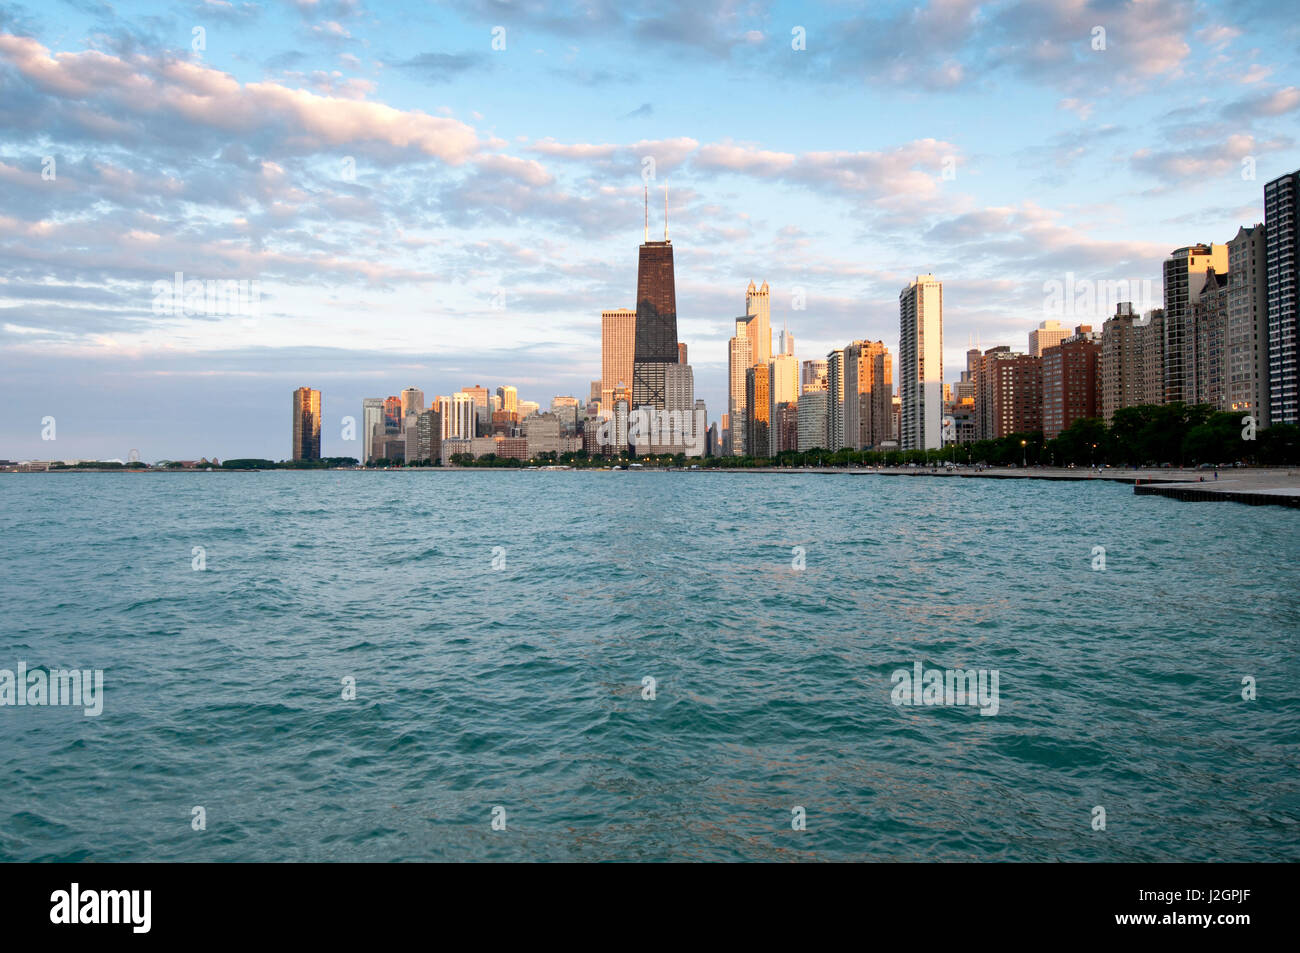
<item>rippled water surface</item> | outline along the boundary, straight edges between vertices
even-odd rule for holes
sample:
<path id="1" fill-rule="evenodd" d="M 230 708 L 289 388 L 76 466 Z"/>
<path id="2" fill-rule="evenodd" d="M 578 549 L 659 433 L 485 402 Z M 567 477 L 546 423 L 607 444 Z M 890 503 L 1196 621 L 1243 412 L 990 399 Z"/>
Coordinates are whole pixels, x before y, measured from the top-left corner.
<path id="1" fill-rule="evenodd" d="M 1300 860 L 1300 511 L 1137 497 L 1124 485 L 806 474 L 555 472 L 31 474 L 0 477 L 0 664 L 104 669 L 105 709 L 97 719 L 68 708 L 0 707 L 0 860 Z M 889 675 L 918 661 L 927 667 L 998 669 L 1001 710 L 894 706 Z M 1243 675 L 1258 679 L 1258 700 L 1241 699 Z M 206 808 L 207 831 L 191 830 L 192 807 Z M 807 831 L 790 829 L 794 806 L 806 808 Z M 1106 571 L 1092 571 L 1093 546 L 1106 547 Z M 505 808 L 507 830 L 491 830 L 493 807 Z M 1107 830 L 1091 830 L 1096 805 L 1107 810 Z M 207 570 L 192 570 L 194 546 L 204 547 Z M 642 699 L 644 677 L 657 679 L 656 699 Z M 806 570 L 793 570 L 793 547 L 804 547 Z M 357 700 L 342 699 L 347 676 L 356 678 Z"/>

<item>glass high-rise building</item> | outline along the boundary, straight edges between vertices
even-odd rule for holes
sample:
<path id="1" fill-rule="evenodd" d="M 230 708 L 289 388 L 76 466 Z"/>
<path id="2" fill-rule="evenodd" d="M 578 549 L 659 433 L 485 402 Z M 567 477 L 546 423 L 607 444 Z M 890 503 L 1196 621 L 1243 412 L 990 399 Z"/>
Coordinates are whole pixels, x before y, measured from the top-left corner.
<path id="1" fill-rule="evenodd" d="M 367 462 L 374 457 L 376 428 L 381 439 L 383 435 L 384 400 L 380 398 L 364 398 L 362 419 L 363 427 L 363 434 L 362 463 Z"/>
<path id="2" fill-rule="evenodd" d="M 730 453 L 735 456 L 743 456 L 746 452 L 747 430 L 747 388 L 746 377 L 748 369 L 754 366 L 753 353 L 753 342 L 749 334 L 753 317 L 746 315 L 735 319 L 735 335 L 729 340 L 728 363 L 729 384 L 728 401 L 728 416 L 730 427 Z"/>
<path id="3" fill-rule="evenodd" d="M 750 456 L 759 457 L 769 457 L 771 453 L 771 364 L 754 364 L 746 372 L 746 393 L 747 415 L 746 453 Z"/>
<path id="4" fill-rule="evenodd" d="M 300 387 L 293 392 L 292 423 L 292 460 L 306 460 L 321 459 L 321 392 L 307 387 Z"/>
<path id="5" fill-rule="evenodd" d="M 1300 206 L 1300 170 L 1268 182 L 1265 187 L 1265 231 L 1267 278 L 1268 338 L 1268 395 L 1270 402 L 1270 424 L 1300 424 L 1300 384 L 1297 346 L 1300 341 L 1300 239 L 1297 229 L 1297 213 Z"/>

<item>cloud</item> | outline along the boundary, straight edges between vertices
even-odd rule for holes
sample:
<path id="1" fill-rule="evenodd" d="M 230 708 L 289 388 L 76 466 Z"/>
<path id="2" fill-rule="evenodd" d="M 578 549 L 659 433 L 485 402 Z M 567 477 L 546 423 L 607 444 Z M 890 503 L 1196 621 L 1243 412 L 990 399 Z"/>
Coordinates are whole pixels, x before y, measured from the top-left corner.
<path id="1" fill-rule="evenodd" d="M 769 151 L 749 145 L 725 143 L 704 146 L 692 158 L 692 169 L 732 173 L 804 186 L 812 190 L 887 206 L 910 207 L 937 199 L 940 193 L 942 171 L 947 160 L 956 160 L 961 151 L 954 145 L 934 138 L 910 142 L 889 150 L 869 151 L 817 151 L 798 154 Z"/>
<path id="2" fill-rule="evenodd" d="M 1154 150 L 1146 148 L 1134 152 L 1130 158 L 1130 165 L 1135 171 L 1159 180 L 1167 187 L 1194 180 L 1203 184 L 1232 177 L 1239 179 L 1244 160 L 1287 148 L 1292 145 L 1292 140 L 1285 138 L 1262 141 L 1249 134 L 1234 134 L 1222 139 L 1183 149 Z"/>
<path id="3" fill-rule="evenodd" d="M 1129 87 L 1179 73 L 1192 50 L 1187 40 L 1198 23 L 1194 7 L 1179 0 L 1157 0 L 1120 4 L 1104 0 L 1004 0 L 931 0 L 925 3 L 863 14 L 809 28 L 808 51 L 770 60 L 781 69 L 811 79 L 840 82 L 849 77 L 918 92 L 939 92 L 969 86 L 991 86 L 1001 79 L 1033 79 L 1081 95 L 1098 96 L 1113 86 Z M 1094 28 L 1104 29 L 1105 50 L 1094 49 Z"/>
<path id="4" fill-rule="evenodd" d="M 369 148 L 374 154 L 430 156 L 453 165 L 467 161 L 484 145 L 472 128 L 456 120 L 360 99 L 320 94 L 271 82 L 240 83 L 231 75 L 194 61 L 138 55 L 127 59 L 92 51 L 54 54 L 34 39 L 0 34 L 0 59 L 12 65 L 57 112 L 55 123 L 91 138 L 127 138 L 147 135 L 158 141 L 175 140 L 186 125 L 222 138 L 257 141 L 266 151 L 309 153 L 346 147 Z M 95 120 L 96 115 L 106 117 L 107 124 Z"/>
<path id="5" fill-rule="evenodd" d="M 1221 112 L 1226 119 L 1253 119 L 1277 116 L 1300 109 L 1300 89 L 1292 85 L 1239 99 L 1224 105 Z"/>
<path id="6" fill-rule="evenodd" d="M 1085 102 L 1076 98 L 1067 98 L 1059 101 L 1058 106 L 1059 109 L 1071 112 L 1078 116 L 1079 119 L 1086 121 L 1091 115 L 1094 109 L 1094 104 L 1090 102 Z"/>
<path id="7" fill-rule="evenodd" d="M 489 61 L 487 55 L 465 52 L 455 53 L 425 52 L 393 65 L 416 74 L 426 81 L 434 83 L 446 83 L 469 71 L 485 67 Z"/>

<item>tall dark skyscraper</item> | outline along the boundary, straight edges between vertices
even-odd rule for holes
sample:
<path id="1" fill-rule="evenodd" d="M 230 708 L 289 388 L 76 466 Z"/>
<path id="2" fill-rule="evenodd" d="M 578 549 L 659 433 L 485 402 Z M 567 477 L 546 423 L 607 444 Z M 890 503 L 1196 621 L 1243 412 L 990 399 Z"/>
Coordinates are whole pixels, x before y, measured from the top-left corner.
<path id="1" fill-rule="evenodd" d="M 1267 280 L 1269 393 L 1271 400 L 1271 424 L 1300 424 L 1300 369 L 1298 365 L 1300 346 L 1300 170 L 1269 181 L 1265 187 L 1265 229 Z"/>
<path id="2" fill-rule="evenodd" d="M 668 236 L 667 219 L 667 198 L 665 192 L 665 218 L 664 241 L 648 241 L 648 196 L 647 192 L 646 240 L 639 249 L 632 398 L 634 407 L 650 406 L 664 410 L 666 395 L 666 365 L 679 363 L 676 315 L 673 252 Z"/>

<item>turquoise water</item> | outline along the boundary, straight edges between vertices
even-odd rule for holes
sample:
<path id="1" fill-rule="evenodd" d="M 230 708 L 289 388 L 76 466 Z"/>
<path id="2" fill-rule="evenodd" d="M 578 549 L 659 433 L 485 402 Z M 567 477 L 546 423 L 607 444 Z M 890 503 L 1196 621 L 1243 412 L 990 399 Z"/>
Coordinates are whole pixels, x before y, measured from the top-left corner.
<path id="1" fill-rule="evenodd" d="M 0 860 L 1300 860 L 1300 667 L 1300 511 L 1137 497 L 1124 485 L 803 474 L 500 472 L 266 473 L 23 475 L 0 478 L 0 602 L 6 609 L 0 663 L 104 669 L 104 711 L 97 719 L 70 708 L 0 707 Z M 893 705 L 890 673 L 919 661 L 927 667 L 998 669 L 1000 710 Z M 1258 679 L 1258 699 L 1241 699 L 1245 675 Z M 1093 806 L 1106 808 L 1106 831 L 1091 829 Z M 207 830 L 191 830 L 193 807 L 206 809 Z M 806 809 L 807 830 L 791 830 L 793 807 Z M 1106 547 L 1106 571 L 1093 571 L 1093 546 Z M 495 806 L 505 808 L 505 831 L 490 828 Z M 343 700 L 343 678 L 356 678 L 356 700 Z M 655 700 L 641 697 L 644 677 L 657 680 Z M 192 569 L 194 546 L 204 547 L 206 570 Z M 805 570 L 792 569 L 794 546 L 804 547 Z"/>

